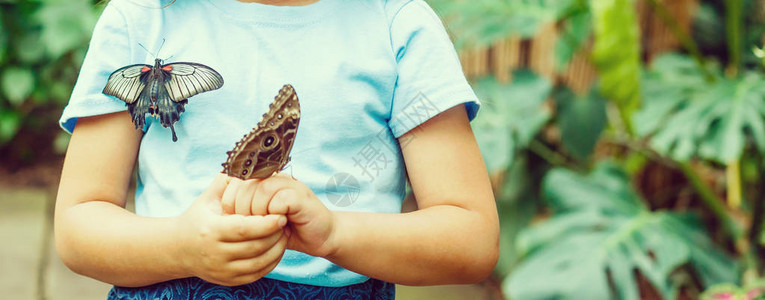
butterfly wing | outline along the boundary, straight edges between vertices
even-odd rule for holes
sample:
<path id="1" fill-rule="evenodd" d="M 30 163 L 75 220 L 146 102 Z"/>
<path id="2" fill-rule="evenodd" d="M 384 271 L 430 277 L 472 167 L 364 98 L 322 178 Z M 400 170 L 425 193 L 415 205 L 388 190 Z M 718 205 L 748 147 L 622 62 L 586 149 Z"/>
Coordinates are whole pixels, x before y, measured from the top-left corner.
<path id="1" fill-rule="evenodd" d="M 201 64 L 184 62 L 160 65 L 161 60 L 157 59 L 154 67 L 144 64 L 129 65 L 116 70 L 110 76 L 102 93 L 114 96 L 126 102 L 132 120 L 137 128 L 142 128 L 145 123 L 145 114 L 158 115 L 162 126 L 171 128 L 173 141 L 178 141 L 174 129 L 173 124 L 179 120 L 180 116 L 185 110 L 184 106 L 187 102 L 187 98 L 203 92 L 217 89 L 223 86 L 223 78 L 219 73 L 211 68 Z"/>
<path id="2" fill-rule="evenodd" d="M 222 77 L 218 72 L 207 66 L 202 64 L 185 62 L 166 64 L 162 66 L 162 70 L 167 72 L 171 75 L 164 85 L 171 100 L 178 102 L 182 101 L 192 96 L 203 92 L 217 89 L 223 86 L 224 81 Z"/>
<path id="3" fill-rule="evenodd" d="M 300 110 L 299 101 L 294 89 L 291 85 L 285 85 L 270 105 L 270 109 L 256 126 L 237 143 L 232 151 L 227 152 L 228 158 L 223 165 L 225 174 L 245 180 L 255 178 L 266 178 L 283 169 L 290 159 L 290 154 L 296 135 L 300 119 Z"/>
<path id="4" fill-rule="evenodd" d="M 136 64 L 123 67 L 115 71 L 110 75 L 106 85 L 102 92 L 105 94 L 114 96 L 124 101 L 129 104 L 136 102 L 139 98 L 145 87 L 145 76 L 140 76 L 151 71 L 151 66 L 143 64 Z"/>

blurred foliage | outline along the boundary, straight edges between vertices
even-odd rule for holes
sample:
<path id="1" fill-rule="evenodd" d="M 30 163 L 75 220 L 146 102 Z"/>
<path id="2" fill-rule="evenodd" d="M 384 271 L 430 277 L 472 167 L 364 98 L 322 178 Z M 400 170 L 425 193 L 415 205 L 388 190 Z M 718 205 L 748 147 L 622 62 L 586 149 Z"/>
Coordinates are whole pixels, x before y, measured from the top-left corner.
<path id="1" fill-rule="evenodd" d="M 601 91 L 603 95 L 613 101 L 619 109 L 627 130 L 631 133 L 631 114 L 640 104 L 640 74 L 641 68 L 640 37 L 634 0 L 590 0 L 594 38 L 594 43 L 592 49 L 592 61 L 598 69 L 601 81 Z"/>
<path id="2" fill-rule="evenodd" d="M 515 71 L 512 82 L 500 83 L 491 76 L 476 79 L 473 86 L 485 105 L 472 124 L 489 171 L 493 177 L 501 224 L 501 254 L 496 273 L 504 279 L 504 294 L 513 299 L 679 299 L 705 297 L 721 292 L 742 297 L 756 288 L 752 282 L 764 272 L 765 244 L 763 155 L 765 147 L 765 53 L 762 49 L 765 31 L 764 0 L 700 1 L 690 32 L 684 32 L 662 0 L 586 0 L 559 1 L 507 0 L 458 1 L 430 0 L 436 11 L 441 14 L 459 49 L 485 47 L 512 35 L 531 39 L 543 24 L 555 22 L 559 32 L 554 51 L 555 70 L 563 73 L 576 53 L 589 48 L 589 61 L 597 69 L 597 81 L 585 92 L 573 93 L 562 79 L 551 81 L 529 71 Z M 640 35 L 640 26 L 662 21 L 679 42 L 679 49 L 660 55 L 644 53 L 642 44 L 653 37 Z M 635 6 L 641 1 L 653 19 L 647 21 Z M 730 197 L 743 197 L 741 204 L 734 204 Z"/>
<path id="3" fill-rule="evenodd" d="M 647 95 L 645 105 L 635 118 L 639 133 L 643 135 L 652 135 L 651 144 L 654 149 L 663 154 L 669 155 L 678 160 L 687 160 L 694 157 L 699 157 L 725 163 L 738 159 L 742 154 L 747 142 L 752 142 L 761 152 L 765 152 L 765 80 L 762 73 L 746 72 L 735 78 L 725 78 L 717 67 L 712 71 L 716 76 L 716 80 L 708 84 L 701 74 L 696 71 L 697 67 L 690 57 L 671 54 L 657 58 L 647 73 L 645 87 Z"/>
<path id="4" fill-rule="evenodd" d="M 506 292 L 513 299 L 607 299 L 613 296 L 619 299 L 639 299 L 639 292 L 635 282 L 635 270 L 639 271 L 667 299 L 674 299 L 683 283 L 676 274 L 680 266 L 693 265 L 705 285 L 736 280 L 736 269 L 734 262 L 716 248 L 698 223 L 687 216 L 671 212 L 649 210 L 629 185 L 629 178 L 617 167 L 604 163 L 599 165 L 588 175 L 581 175 L 565 169 L 557 168 L 548 173 L 542 186 L 546 202 L 555 215 L 549 221 L 524 229 L 517 239 L 517 246 L 527 257 L 507 279 Z"/>
<path id="5" fill-rule="evenodd" d="M 556 23 L 560 33 L 554 47 L 555 69 L 562 72 L 580 49 L 591 49 L 588 58 L 598 72 L 597 81 L 583 93 L 575 93 L 560 80 L 547 78 L 528 70 L 515 70 L 512 82 L 503 83 L 490 76 L 472 82 L 484 105 L 472 125 L 494 183 L 502 230 L 497 274 L 504 278 L 503 289 L 507 295 L 519 299 L 632 299 L 648 297 L 638 278 L 643 278 L 663 299 L 689 297 L 745 299 L 761 289 L 765 238 L 763 221 L 765 130 L 765 51 L 761 51 L 765 29 L 765 17 L 760 13 L 764 0 L 701 0 L 693 24 L 680 49 L 654 58 L 650 65 L 645 60 L 635 1 L 651 1 L 660 7 L 668 0 L 428 0 L 442 17 L 459 50 L 487 47 L 512 35 L 531 39 L 546 23 Z M 50 147 L 64 148 L 67 142 L 56 122 L 70 94 L 101 6 L 93 0 L 0 1 L 0 152 L 5 160 L 32 161 Z M 741 205 L 726 205 L 723 195 L 739 188 L 744 199 Z M 670 203 L 658 205 L 657 195 L 663 193 Z M 659 194 L 644 185 L 653 181 L 659 185 Z M 658 165 L 664 174 L 651 173 Z"/>
<path id="6" fill-rule="evenodd" d="M 560 124 L 562 147 L 568 151 L 573 157 L 579 160 L 585 160 L 593 153 L 595 146 L 607 124 L 606 101 L 604 97 L 598 93 L 598 89 L 592 89 L 588 95 L 584 96 L 578 96 L 568 89 L 563 87 L 555 94 L 556 106 L 558 109 L 558 124 Z"/>
<path id="7" fill-rule="evenodd" d="M 53 148 L 53 136 L 61 131 L 51 129 L 57 126 L 56 121 L 63 107 L 67 102 L 82 62 L 91 33 L 100 12 L 100 6 L 96 6 L 93 0 L 72 0 L 68 1 L 49 0 L 45 1 L 13 1 L 0 3 L 0 149 L 12 147 L 3 152 L 14 157 L 5 157 L 6 161 L 19 159 L 27 161 L 39 156 L 42 150 Z M 17 139 L 22 129 L 29 140 L 21 141 Z"/>
<path id="8" fill-rule="evenodd" d="M 444 17 L 450 30 L 453 34 L 453 41 L 458 48 L 466 47 L 485 46 L 512 35 L 517 35 L 528 38 L 534 36 L 539 25 L 547 22 L 556 20 L 568 12 L 574 2 L 581 0 L 536 0 L 530 1 L 526 0 L 518 1 L 513 0 L 483 1 L 455 0 L 430 0 L 428 1 L 438 13 Z"/>
<path id="9" fill-rule="evenodd" d="M 476 119 L 473 124 L 483 156 L 494 158 L 487 162 L 489 170 L 496 171 L 506 169 L 514 158 L 515 151 L 519 148 L 526 148 L 539 131 L 551 119 L 551 110 L 545 106 L 545 102 L 552 90 L 552 83 L 546 79 L 526 70 L 515 72 L 513 84 L 503 84 L 490 77 L 476 81 L 474 85 L 478 97 L 482 99 L 481 118 Z M 524 99 L 524 101 L 512 101 L 512 99 Z"/>

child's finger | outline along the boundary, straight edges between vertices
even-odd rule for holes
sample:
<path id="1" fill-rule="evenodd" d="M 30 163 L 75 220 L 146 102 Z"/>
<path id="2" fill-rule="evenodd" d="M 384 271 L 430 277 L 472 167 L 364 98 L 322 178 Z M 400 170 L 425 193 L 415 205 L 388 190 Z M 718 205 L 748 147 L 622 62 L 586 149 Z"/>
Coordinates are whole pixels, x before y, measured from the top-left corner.
<path id="1" fill-rule="evenodd" d="M 223 192 L 221 198 L 221 205 L 225 213 L 232 214 L 235 212 L 235 203 L 239 188 L 242 185 L 243 181 L 237 178 L 230 178 L 229 182 L 227 186 Z"/>
<path id="2" fill-rule="evenodd" d="M 250 274 L 268 273 L 280 260 L 286 248 L 287 240 L 286 236 L 282 235 L 273 246 L 269 248 L 264 252 L 261 255 L 247 259 L 237 260 L 230 263 L 231 270 L 241 275 L 239 276 L 246 276 Z"/>
<path id="3" fill-rule="evenodd" d="M 220 240 L 226 242 L 237 242 L 262 238 L 281 230 L 287 221 L 285 216 L 281 215 L 253 216 L 230 215 L 222 218 L 218 229 L 220 233 Z"/>
<path id="4" fill-rule="evenodd" d="M 243 181 L 241 185 L 238 190 L 235 201 L 235 208 L 234 210 L 236 214 L 245 215 L 265 215 L 265 213 L 257 214 L 251 210 L 251 204 L 253 200 L 254 195 L 260 180 L 255 179 L 253 180 Z"/>
<path id="5" fill-rule="evenodd" d="M 213 197 L 217 198 L 221 198 L 228 185 L 227 180 L 228 176 L 224 174 L 219 173 L 208 187 L 203 193 L 204 194 Z"/>
<path id="6" fill-rule="evenodd" d="M 278 191 L 290 187 L 293 182 L 293 180 L 288 177 L 280 176 L 272 176 L 261 181 L 252 199 L 251 210 L 254 212 L 261 212 L 265 211 L 271 213 L 267 209 L 272 198 Z"/>
<path id="7" fill-rule="evenodd" d="M 290 176 L 286 174 L 282 173 L 277 173 L 268 178 L 268 180 L 272 187 L 268 189 L 262 189 L 262 195 L 259 197 L 253 197 L 252 203 L 250 203 L 250 210 L 253 215 L 263 215 L 268 214 L 268 206 L 271 199 L 274 193 L 277 193 L 279 189 L 285 188 L 289 186 L 294 183 L 294 179 Z"/>
<path id="8" fill-rule="evenodd" d="M 282 229 L 268 236 L 258 239 L 239 242 L 226 243 L 222 246 L 225 252 L 230 253 L 229 259 L 234 260 L 239 260 L 253 258 L 261 255 L 276 245 L 279 240 L 285 235 Z"/>
<path id="9" fill-rule="evenodd" d="M 272 198 L 268 206 L 268 211 L 270 214 L 287 215 L 292 215 L 296 214 L 301 211 L 302 202 L 298 200 L 297 191 L 294 189 L 282 189 L 277 192 Z"/>

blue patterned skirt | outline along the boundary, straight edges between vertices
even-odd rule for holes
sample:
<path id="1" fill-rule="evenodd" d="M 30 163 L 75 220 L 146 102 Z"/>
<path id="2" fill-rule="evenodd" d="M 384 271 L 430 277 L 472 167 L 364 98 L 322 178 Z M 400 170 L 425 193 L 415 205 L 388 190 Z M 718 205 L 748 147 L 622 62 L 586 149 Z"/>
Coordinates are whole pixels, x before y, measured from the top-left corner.
<path id="1" fill-rule="evenodd" d="M 339 287 L 326 287 L 300 284 L 265 278 L 249 284 L 231 287 L 216 285 L 197 278 L 183 278 L 137 288 L 115 287 L 109 292 L 107 300 L 190 300 L 194 299 L 215 300 L 244 299 L 374 299 L 394 299 L 395 293 L 395 285 L 375 279 L 370 279 L 362 283 Z"/>

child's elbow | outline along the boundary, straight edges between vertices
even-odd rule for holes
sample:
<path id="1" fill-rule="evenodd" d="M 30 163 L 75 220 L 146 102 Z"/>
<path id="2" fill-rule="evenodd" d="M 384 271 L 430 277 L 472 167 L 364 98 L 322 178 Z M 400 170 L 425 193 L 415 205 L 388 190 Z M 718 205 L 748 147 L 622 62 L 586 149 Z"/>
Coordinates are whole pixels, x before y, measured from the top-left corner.
<path id="1" fill-rule="evenodd" d="M 80 274 L 78 266 L 78 260 L 74 254 L 75 253 L 67 243 L 63 241 L 65 239 L 59 236 L 61 235 L 55 234 L 55 246 L 56 252 L 61 262 L 68 268 L 72 271 L 76 273 Z"/>
<path id="2" fill-rule="evenodd" d="M 493 273 L 499 258 L 500 249 L 499 248 L 499 230 L 497 225 L 496 228 L 489 229 L 483 236 L 481 241 L 476 243 L 473 251 L 466 251 L 471 257 L 466 260 L 467 264 L 461 272 L 460 284 L 473 284 L 483 281 Z"/>
<path id="3" fill-rule="evenodd" d="M 76 246 L 76 237 L 73 236 L 74 233 L 68 230 L 66 222 L 61 217 L 65 214 L 57 213 L 58 214 L 54 220 L 53 234 L 55 250 L 61 262 L 72 271 L 78 274 L 83 275 L 85 264 L 83 254 Z"/>
<path id="4" fill-rule="evenodd" d="M 65 233 L 60 230 L 55 230 L 59 228 L 54 228 L 54 241 L 56 252 L 61 262 L 68 268 L 72 271 L 76 273 L 81 274 L 79 260 L 76 254 L 78 252 L 72 247 L 72 243 L 68 242 L 68 238 L 67 238 Z"/>

